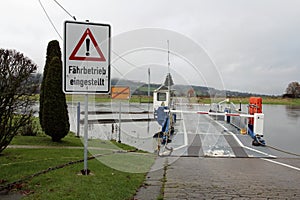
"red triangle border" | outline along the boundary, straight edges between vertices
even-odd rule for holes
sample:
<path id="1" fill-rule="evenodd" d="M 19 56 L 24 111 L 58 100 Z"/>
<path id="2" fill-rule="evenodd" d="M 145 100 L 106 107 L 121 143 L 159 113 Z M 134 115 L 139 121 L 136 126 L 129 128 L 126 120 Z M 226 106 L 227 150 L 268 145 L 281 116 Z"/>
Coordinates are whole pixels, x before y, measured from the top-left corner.
<path id="1" fill-rule="evenodd" d="M 76 46 L 71 54 L 69 58 L 69 60 L 76 60 L 83 61 L 81 60 L 90 61 L 98 61 L 105 62 L 106 60 L 94 37 L 92 33 L 88 27 L 84 33 Z M 76 56 L 77 53 L 79 49 L 83 43 L 87 36 L 89 36 L 92 42 L 95 47 L 95 48 L 99 55 L 99 57 L 95 57 L 81 56 Z"/>

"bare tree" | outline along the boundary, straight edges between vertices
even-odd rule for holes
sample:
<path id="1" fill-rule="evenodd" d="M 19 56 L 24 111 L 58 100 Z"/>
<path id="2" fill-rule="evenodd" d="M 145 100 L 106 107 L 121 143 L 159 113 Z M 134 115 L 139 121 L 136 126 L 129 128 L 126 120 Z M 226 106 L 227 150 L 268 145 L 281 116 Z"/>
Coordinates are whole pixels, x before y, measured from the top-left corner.
<path id="1" fill-rule="evenodd" d="M 18 131 L 22 126 L 26 125 L 32 116 L 33 112 L 32 106 L 36 100 L 34 95 L 38 87 L 38 82 L 36 79 L 32 79 L 32 74 L 36 72 L 37 66 L 30 59 L 26 57 L 21 53 L 14 50 L 10 50 L 0 49 L 0 152 L 2 152 L 9 144 Z"/>
<path id="2" fill-rule="evenodd" d="M 295 98 L 299 98 L 300 96 L 300 86 L 299 82 L 291 82 L 286 89 L 286 94 L 291 97 Z"/>

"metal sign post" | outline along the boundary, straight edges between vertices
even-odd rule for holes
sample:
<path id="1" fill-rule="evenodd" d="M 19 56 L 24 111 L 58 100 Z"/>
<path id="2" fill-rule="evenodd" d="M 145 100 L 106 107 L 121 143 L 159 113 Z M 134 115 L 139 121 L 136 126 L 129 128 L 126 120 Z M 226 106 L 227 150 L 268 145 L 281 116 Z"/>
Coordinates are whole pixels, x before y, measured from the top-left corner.
<path id="1" fill-rule="evenodd" d="M 119 135 L 118 138 L 119 136 L 118 142 L 121 143 L 121 101 L 119 101 L 119 127 L 118 132 L 119 130 Z"/>
<path id="2" fill-rule="evenodd" d="M 150 68 L 148 68 L 148 123 L 147 130 L 147 134 L 149 134 L 150 130 L 150 113 L 149 115 L 150 111 Z"/>
<path id="3" fill-rule="evenodd" d="M 114 99 L 118 99 L 119 101 L 119 120 L 118 137 L 118 142 L 121 143 L 121 100 L 129 100 L 130 98 L 130 87 L 126 86 L 115 86 L 111 88 L 111 98 Z"/>
<path id="4" fill-rule="evenodd" d="M 80 102 L 78 102 L 77 107 L 77 137 L 80 137 Z"/>
<path id="5" fill-rule="evenodd" d="M 85 97 L 85 111 L 84 128 L 84 170 L 83 168 L 84 172 L 84 175 L 88 175 L 88 170 L 87 159 L 88 155 L 87 157 L 88 141 L 88 94 L 86 94 Z"/>
<path id="6" fill-rule="evenodd" d="M 84 168 L 81 173 L 87 176 L 89 172 L 87 164 L 88 146 L 88 94 L 109 93 L 110 89 L 110 41 L 111 29 L 110 25 L 106 24 L 72 21 L 66 21 L 64 24 L 64 56 L 63 79 L 63 91 L 67 94 L 85 94 L 85 107 L 84 130 Z M 78 128 L 78 134 L 79 132 L 79 126 Z"/>

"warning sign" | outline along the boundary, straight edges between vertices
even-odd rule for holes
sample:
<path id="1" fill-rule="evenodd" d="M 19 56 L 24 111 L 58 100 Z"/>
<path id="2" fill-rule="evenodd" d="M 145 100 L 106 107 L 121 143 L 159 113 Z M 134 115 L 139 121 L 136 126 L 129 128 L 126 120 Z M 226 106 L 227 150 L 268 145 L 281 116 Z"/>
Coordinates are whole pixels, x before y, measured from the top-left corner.
<path id="1" fill-rule="evenodd" d="M 114 99 L 119 99 L 128 100 L 130 97 L 130 89 L 127 85 L 127 87 L 119 86 L 115 86 L 111 88 L 111 98 Z"/>
<path id="2" fill-rule="evenodd" d="M 63 83 L 63 89 L 65 93 L 80 93 L 84 94 L 109 93 L 110 89 L 110 25 L 106 24 L 101 24 L 81 22 L 71 21 L 65 21 L 64 54 Z"/>
<path id="3" fill-rule="evenodd" d="M 87 28 L 77 45 L 73 51 L 69 58 L 69 60 L 78 60 L 95 61 L 106 61 L 106 60 L 94 37 L 89 28 Z M 94 47 L 99 55 L 99 57 L 91 57 L 90 54 L 90 40 L 91 40 Z M 84 56 L 77 56 L 76 53 L 77 55 L 79 48 L 83 45 L 85 45 L 86 48 L 86 52 Z M 89 38 L 87 37 L 88 35 L 89 37 Z M 85 44 L 84 43 L 85 40 Z"/>

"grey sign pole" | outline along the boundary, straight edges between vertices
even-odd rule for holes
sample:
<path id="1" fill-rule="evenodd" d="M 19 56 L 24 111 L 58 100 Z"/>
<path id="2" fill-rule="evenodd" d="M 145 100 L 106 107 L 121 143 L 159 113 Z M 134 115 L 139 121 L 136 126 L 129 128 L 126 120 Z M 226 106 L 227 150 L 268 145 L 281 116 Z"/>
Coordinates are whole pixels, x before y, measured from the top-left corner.
<path id="1" fill-rule="evenodd" d="M 119 132 L 119 138 L 118 142 L 121 143 L 121 101 L 119 101 L 119 130 L 118 128 Z"/>
<path id="2" fill-rule="evenodd" d="M 80 102 L 78 102 L 77 107 L 77 137 L 80 137 Z"/>
<path id="3" fill-rule="evenodd" d="M 150 114 L 149 116 L 150 108 L 150 68 L 148 68 L 148 122 L 147 131 L 148 135 L 150 131 Z"/>
<path id="4" fill-rule="evenodd" d="M 84 172 L 86 176 L 87 174 L 87 168 L 88 170 L 87 162 L 88 140 L 88 94 L 85 94 L 85 110 L 84 127 Z"/>

